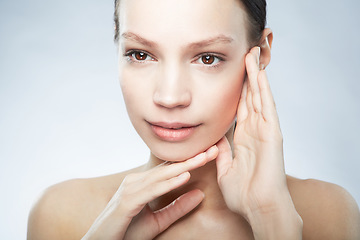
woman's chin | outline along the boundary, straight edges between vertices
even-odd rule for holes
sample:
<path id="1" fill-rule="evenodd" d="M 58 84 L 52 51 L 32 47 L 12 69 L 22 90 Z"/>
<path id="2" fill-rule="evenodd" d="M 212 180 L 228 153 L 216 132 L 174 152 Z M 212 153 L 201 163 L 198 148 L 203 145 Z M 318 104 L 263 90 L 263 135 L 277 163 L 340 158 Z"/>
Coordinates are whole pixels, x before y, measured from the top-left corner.
<path id="1" fill-rule="evenodd" d="M 172 148 L 160 149 L 150 149 L 152 154 L 153 155 L 160 160 L 164 161 L 173 162 L 181 162 L 189 159 L 205 151 L 206 151 L 207 148 L 200 148 L 202 147 L 195 148 L 191 148 L 187 147 L 189 148 L 181 148 L 177 149 Z"/>
<path id="2" fill-rule="evenodd" d="M 163 151 L 159 153 L 155 152 L 152 152 L 153 155 L 160 160 L 170 162 L 181 162 L 191 158 L 195 156 L 197 154 L 189 155 L 189 153 L 183 153 L 165 152 Z"/>

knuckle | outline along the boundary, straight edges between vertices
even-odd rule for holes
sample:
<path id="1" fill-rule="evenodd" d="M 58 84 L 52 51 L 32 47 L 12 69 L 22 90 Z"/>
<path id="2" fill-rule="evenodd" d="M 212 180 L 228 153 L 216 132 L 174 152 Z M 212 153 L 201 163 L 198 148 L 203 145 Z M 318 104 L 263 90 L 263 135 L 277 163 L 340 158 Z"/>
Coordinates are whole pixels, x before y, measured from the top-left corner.
<path id="1" fill-rule="evenodd" d="M 119 193 L 121 193 L 121 195 L 127 195 L 132 193 L 136 189 L 134 185 L 137 181 L 138 183 L 138 178 L 139 178 L 137 174 L 131 173 L 132 174 L 128 174 L 123 180 L 118 190 Z"/>
<path id="2" fill-rule="evenodd" d="M 124 179 L 123 178 L 123 183 L 128 184 L 133 182 L 136 181 L 137 177 L 138 178 L 137 174 L 133 173 L 129 173 L 131 174 L 126 175 Z"/>
<path id="3" fill-rule="evenodd" d="M 127 184 L 132 184 L 137 182 L 144 183 L 142 182 L 146 182 L 147 179 L 149 175 L 149 174 L 145 172 L 140 172 L 142 173 L 131 173 L 126 176 L 123 181 L 124 182 Z"/>
<path id="4" fill-rule="evenodd" d="M 130 175 L 126 175 L 126 176 L 123 180 L 121 185 L 125 185 L 125 186 L 130 184 L 135 181 L 135 176 L 132 174 L 128 174 Z"/>

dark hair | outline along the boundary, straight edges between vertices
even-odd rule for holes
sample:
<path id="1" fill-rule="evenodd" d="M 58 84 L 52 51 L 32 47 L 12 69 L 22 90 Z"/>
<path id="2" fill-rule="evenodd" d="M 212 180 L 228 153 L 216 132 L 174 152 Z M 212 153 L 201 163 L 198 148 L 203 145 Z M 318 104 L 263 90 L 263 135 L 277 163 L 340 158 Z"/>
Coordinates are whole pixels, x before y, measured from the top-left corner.
<path id="1" fill-rule="evenodd" d="M 265 29 L 266 23 L 266 0 L 240 0 L 243 5 L 248 16 L 247 17 L 248 23 L 249 23 L 247 27 L 248 33 L 248 41 L 250 45 L 250 47 L 252 47 L 259 44 L 262 36 L 263 30 Z"/>
<path id="2" fill-rule="evenodd" d="M 260 43 L 261 37 L 266 24 L 266 0 L 239 0 L 245 9 L 247 14 L 248 24 L 248 41 L 251 47 L 252 47 Z M 114 13 L 115 31 L 114 39 L 117 43 L 119 36 L 119 8 L 120 0 L 115 0 L 115 9 Z"/>

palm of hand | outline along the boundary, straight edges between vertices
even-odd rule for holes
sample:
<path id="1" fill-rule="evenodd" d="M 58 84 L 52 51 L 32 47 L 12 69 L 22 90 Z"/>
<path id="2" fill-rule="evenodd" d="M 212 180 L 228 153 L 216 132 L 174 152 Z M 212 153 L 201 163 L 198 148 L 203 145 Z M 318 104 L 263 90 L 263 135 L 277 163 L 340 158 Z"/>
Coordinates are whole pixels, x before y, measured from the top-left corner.
<path id="1" fill-rule="evenodd" d="M 255 48 L 246 56 L 246 64 L 248 75 L 243 87 L 237 115 L 237 124 L 234 135 L 234 159 L 229 145 L 225 137 L 218 143 L 219 155 L 217 159 L 218 175 L 218 181 L 225 200 L 229 209 L 246 217 L 251 212 L 260 210 L 263 211 L 268 211 L 275 206 L 276 196 L 283 191 L 287 191 L 285 172 L 284 173 L 282 146 L 282 135 L 280 129 L 274 102 L 268 83 L 265 71 L 259 71 L 258 62 L 258 54 Z"/>

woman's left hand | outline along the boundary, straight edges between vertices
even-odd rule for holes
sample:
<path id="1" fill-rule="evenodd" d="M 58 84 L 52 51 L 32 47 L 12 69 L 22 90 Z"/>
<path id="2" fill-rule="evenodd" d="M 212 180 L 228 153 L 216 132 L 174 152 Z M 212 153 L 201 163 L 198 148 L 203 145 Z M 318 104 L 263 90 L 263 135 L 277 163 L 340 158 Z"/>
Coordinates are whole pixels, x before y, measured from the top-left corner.
<path id="1" fill-rule="evenodd" d="M 237 124 L 234 134 L 233 153 L 225 136 L 217 145 L 219 149 L 219 154 L 216 160 L 218 175 L 218 183 L 226 203 L 229 209 L 245 217 L 252 226 L 254 232 L 257 227 L 252 225 L 258 223 L 263 217 L 278 216 L 289 210 L 288 206 L 296 212 L 291 199 L 287 185 L 283 157 L 283 141 L 278 118 L 274 102 L 265 71 L 259 68 L 260 47 L 254 47 L 246 56 L 246 64 L 247 74 L 241 95 L 237 112 Z"/>

